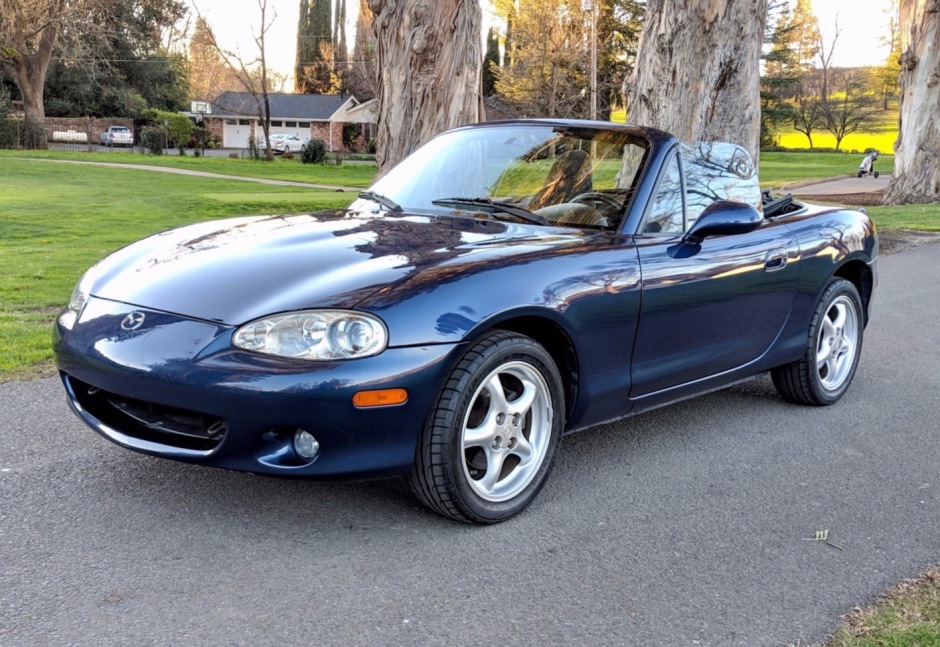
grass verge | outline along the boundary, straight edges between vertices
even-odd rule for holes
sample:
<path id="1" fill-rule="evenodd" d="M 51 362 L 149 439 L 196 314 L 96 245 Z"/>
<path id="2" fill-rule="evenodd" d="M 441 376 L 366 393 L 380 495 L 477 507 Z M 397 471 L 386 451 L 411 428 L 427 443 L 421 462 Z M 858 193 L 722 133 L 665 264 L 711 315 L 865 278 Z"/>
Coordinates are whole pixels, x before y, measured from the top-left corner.
<path id="1" fill-rule="evenodd" d="M 880 206 L 867 208 L 868 212 L 879 228 L 904 229 L 910 229 L 924 231 L 940 231 L 940 203 L 924 205 Z"/>
<path id="2" fill-rule="evenodd" d="M 845 618 L 845 622 L 828 641 L 824 643 L 824 647 L 935 647 L 940 645 L 940 567 L 929 570 L 919 579 L 905 581 L 885 595 L 875 606 L 865 609 L 856 609 Z"/>

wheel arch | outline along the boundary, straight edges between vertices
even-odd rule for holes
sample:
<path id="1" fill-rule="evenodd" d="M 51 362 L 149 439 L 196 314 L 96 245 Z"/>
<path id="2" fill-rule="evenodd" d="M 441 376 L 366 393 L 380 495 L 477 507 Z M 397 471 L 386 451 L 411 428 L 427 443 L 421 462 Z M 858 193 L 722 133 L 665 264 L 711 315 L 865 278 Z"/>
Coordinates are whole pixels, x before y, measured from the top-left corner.
<path id="1" fill-rule="evenodd" d="M 836 270 L 833 276 L 845 279 L 851 282 L 856 288 L 862 300 L 863 308 L 864 324 L 867 325 L 869 318 L 869 308 L 874 287 L 874 276 L 871 268 L 866 262 L 861 259 L 856 258 L 847 261 Z"/>
<path id="2" fill-rule="evenodd" d="M 570 419 L 577 399 L 579 383 L 579 364 L 575 346 L 570 337 L 561 325 L 549 318 L 536 315 L 523 315 L 501 320 L 479 334 L 495 330 L 501 330 L 518 333 L 530 337 L 541 345 L 551 356 L 562 378 L 565 398 L 566 420 Z"/>

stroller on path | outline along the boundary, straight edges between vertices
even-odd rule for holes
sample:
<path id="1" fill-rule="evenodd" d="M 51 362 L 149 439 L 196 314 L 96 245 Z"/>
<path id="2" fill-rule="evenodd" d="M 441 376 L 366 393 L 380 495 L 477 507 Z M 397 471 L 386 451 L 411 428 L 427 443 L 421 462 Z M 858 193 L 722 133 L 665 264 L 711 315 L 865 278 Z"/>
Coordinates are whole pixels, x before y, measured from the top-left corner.
<path id="1" fill-rule="evenodd" d="M 874 170 L 874 162 L 878 157 L 878 151 L 871 151 L 865 157 L 860 164 L 857 176 L 859 179 L 869 174 L 875 178 L 879 178 L 880 172 Z"/>

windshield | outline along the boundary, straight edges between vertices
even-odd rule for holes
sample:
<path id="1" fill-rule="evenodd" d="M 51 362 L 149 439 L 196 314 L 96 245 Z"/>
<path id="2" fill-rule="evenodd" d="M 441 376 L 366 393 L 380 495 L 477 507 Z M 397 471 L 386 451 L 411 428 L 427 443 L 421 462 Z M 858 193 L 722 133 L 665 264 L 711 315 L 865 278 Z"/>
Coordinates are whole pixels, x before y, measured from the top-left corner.
<path id="1" fill-rule="evenodd" d="M 617 229 L 627 207 L 647 146 L 645 141 L 627 133 L 580 127 L 574 128 L 545 125 L 518 124 L 464 129 L 448 132 L 433 139 L 389 172 L 371 187 L 371 192 L 397 203 L 406 211 L 445 213 L 471 211 L 534 222 L 601 229 Z M 354 203 L 351 208 L 367 208 L 362 204 Z M 635 164 L 625 164 L 626 158 L 635 160 Z"/>

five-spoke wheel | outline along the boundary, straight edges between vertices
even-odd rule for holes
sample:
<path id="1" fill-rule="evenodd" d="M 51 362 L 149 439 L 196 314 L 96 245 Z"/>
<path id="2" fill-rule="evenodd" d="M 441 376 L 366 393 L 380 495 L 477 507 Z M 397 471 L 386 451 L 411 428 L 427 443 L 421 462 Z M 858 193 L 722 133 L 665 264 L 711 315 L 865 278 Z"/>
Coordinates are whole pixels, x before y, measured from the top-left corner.
<path id="1" fill-rule="evenodd" d="M 857 290 L 853 284 L 845 279 L 835 278 L 829 284 L 820 298 L 809 331 L 807 347 L 803 359 L 775 369 L 770 373 L 778 392 L 786 399 L 797 403 L 815 405 L 827 405 L 838 401 L 846 391 L 854 376 L 861 350 L 863 337 L 862 303 Z"/>
<path id="2" fill-rule="evenodd" d="M 548 386 L 540 373 L 530 364 L 523 362 L 509 362 L 499 366 L 484 379 L 473 395 L 462 428 L 463 463 L 464 473 L 473 491 L 484 500 L 498 502 L 509 500 L 523 491 L 532 482 L 546 456 L 551 437 L 553 411 Z"/>
<path id="3" fill-rule="evenodd" d="M 564 420 L 564 404 L 561 378 L 552 358 L 537 342 L 523 335 L 495 330 L 483 336 L 466 353 L 453 370 L 422 434 L 410 480 L 412 488 L 420 499 L 433 510 L 448 517 L 473 523 L 493 523 L 510 518 L 526 507 L 545 483 L 558 449 Z"/>

